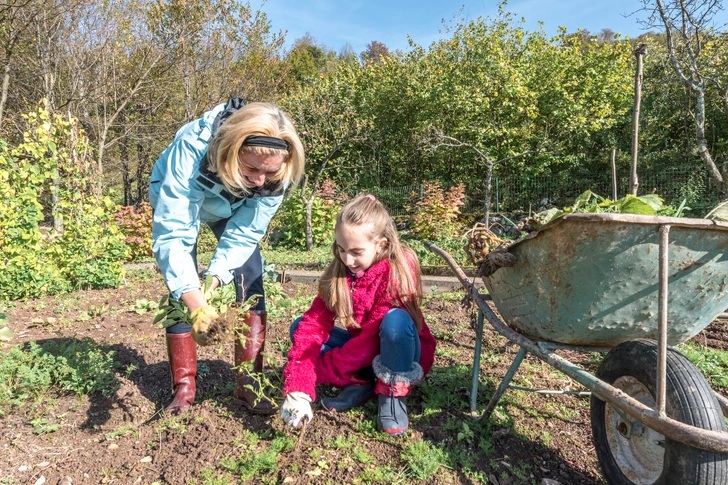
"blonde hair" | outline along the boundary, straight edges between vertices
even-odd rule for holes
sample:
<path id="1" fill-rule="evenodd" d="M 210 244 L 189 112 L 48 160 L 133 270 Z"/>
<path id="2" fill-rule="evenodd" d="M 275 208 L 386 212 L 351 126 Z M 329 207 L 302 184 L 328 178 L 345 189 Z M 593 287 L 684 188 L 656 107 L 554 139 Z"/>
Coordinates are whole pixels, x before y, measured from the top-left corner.
<path id="1" fill-rule="evenodd" d="M 303 174 L 305 160 L 303 146 L 292 123 L 287 114 L 271 103 L 256 102 L 247 104 L 231 115 L 219 128 L 208 148 L 209 169 L 217 174 L 229 192 L 239 197 L 250 195 L 251 191 L 247 186 L 239 169 L 238 153 L 254 153 L 265 156 L 284 154 L 285 158 L 279 171 L 270 179 L 285 186 L 297 185 Z M 244 146 L 243 142 L 250 136 L 266 136 L 279 138 L 289 142 L 289 150 L 255 146 Z"/>
<path id="2" fill-rule="evenodd" d="M 396 228 L 385 206 L 371 195 L 363 194 L 346 204 L 337 217 L 336 229 L 343 225 L 355 226 L 362 229 L 372 242 L 387 240 L 375 263 L 385 259 L 389 260 L 390 270 L 387 291 L 391 304 L 406 310 L 413 319 L 418 330 L 422 328 L 423 321 L 420 309 L 423 296 L 419 261 L 413 250 L 399 241 Z M 351 296 L 347 283 L 347 268 L 339 255 L 336 240 L 333 244 L 333 259 L 322 275 L 319 285 L 319 294 L 330 310 L 334 312 L 345 326 L 358 328 L 359 324 L 354 320 Z"/>

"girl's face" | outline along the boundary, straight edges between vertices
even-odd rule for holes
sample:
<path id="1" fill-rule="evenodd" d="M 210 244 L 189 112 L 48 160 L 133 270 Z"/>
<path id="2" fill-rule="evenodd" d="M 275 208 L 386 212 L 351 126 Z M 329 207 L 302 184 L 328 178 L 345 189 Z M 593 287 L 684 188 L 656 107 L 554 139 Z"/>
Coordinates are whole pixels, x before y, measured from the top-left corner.
<path id="1" fill-rule="evenodd" d="M 386 245 L 386 239 L 381 239 L 377 241 L 371 240 L 368 235 L 370 232 L 368 226 L 353 226 L 346 224 L 342 224 L 335 230 L 337 248 L 339 257 L 351 272 L 356 273 L 366 271 L 372 264 L 378 260 L 380 254 Z"/>

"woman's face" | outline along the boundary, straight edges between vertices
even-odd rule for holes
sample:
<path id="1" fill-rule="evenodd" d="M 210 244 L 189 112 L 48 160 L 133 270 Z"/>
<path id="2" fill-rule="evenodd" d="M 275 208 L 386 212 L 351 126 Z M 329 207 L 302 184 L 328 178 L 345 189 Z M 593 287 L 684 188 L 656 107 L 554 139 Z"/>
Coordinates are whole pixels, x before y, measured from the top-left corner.
<path id="1" fill-rule="evenodd" d="M 350 271 L 356 273 L 368 270 L 376 260 L 386 244 L 386 240 L 372 241 L 368 235 L 370 232 L 366 226 L 353 226 L 346 224 L 341 224 L 336 230 L 336 241 L 338 254 L 343 263 L 347 266 Z"/>
<path id="2" fill-rule="evenodd" d="M 261 186 L 268 180 L 277 174 L 286 158 L 285 154 L 269 155 L 264 155 L 253 152 L 238 153 L 238 166 L 240 171 L 247 186 L 252 188 Z"/>

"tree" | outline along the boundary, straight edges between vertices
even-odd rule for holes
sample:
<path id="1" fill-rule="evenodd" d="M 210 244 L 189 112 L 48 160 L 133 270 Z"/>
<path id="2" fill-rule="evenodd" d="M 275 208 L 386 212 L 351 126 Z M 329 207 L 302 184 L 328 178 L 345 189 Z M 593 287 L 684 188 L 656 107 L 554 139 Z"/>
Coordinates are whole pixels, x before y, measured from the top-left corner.
<path id="1" fill-rule="evenodd" d="M 363 64 L 380 64 L 384 58 L 390 55 L 389 49 L 383 43 L 373 40 L 366 47 L 365 51 L 362 52 L 360 57 Z"/>
<path id="2" fill-rule="evenodd" d="M 346 149 L 366 140 L 372 127 L 371 123 L 358 117 L 355 104 L 355 77 L 359 68 L 341 63 L 334 72 L 300 88 L 282 100 L 282 104 L 293 119 L 306 150 L 307 165 L 301 195 L 306 208 L 306 247 L 308 251 L 313 248 L 312 225 L 312 209 L 315 198 L 327 173 L 354 169 L 357 159 L 346 156 Z"/>
<path id="3" fill-rule="evenodd" d="M 694 120 L 695 140 L 698 152 L 711 176 L 722 188 L 721 192 L 724 197 L 728 194 L 728 184 L 726 178 L 726 167 L 721 171 L 716 164 L 709 147 L 706 135 L 706 94 L 711 85 L 722 87 L 728 85 L 728 79 L 724 77 L 722 66 L 716 66 L 708 53 L 718 48 L 718 44 L 724 43 L 724 36 L 713 36 L 714 15 L 723 8 L 719 0 L 657 0 L 651 1 L 643 0 L 644 9 L 651 14 L 644 23 L 651 27 L 660 25 L 664 28 L 667 48 L 667 58 L 676 77 L 691 93 L 694 103 L 692 114 Z"/>

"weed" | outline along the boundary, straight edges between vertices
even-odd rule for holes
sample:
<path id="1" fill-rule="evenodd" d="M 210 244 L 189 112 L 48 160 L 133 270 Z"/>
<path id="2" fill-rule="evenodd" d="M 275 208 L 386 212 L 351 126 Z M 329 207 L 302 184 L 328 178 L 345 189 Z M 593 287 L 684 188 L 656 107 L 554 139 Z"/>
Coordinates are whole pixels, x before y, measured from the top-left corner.
<path id="1" fill-rule="evenodd" d="M 395 483 L 399 475 L 393 470 L 388 467 L 371 467 L 366 469 L 352 481 L 354 485 L 374 483 L 385 483 L 390 484 Z"/>
<path id="2" fill-rule="evenodd" d="M 410 474 L 415 478 L 419 480 L 426 480 L 432 477 L 445 462 L 445 454 L 441 449 L 424 440 L 420 440 L 406 446 L 402 454 L 402 459 L 406 462 Z"/>
<path id="3" fill-rule="evenodd" d="M 369 454 L 365 449 L 359 447 L 355 447 L 352 453 L 353 459 L 358 462 L 363 464 L 367 464 L 374 463 L 374 457 Z"/>
<path id="4" fill-rule="evenodd" d="M 220 462 L 220 466 L 233 473 L 238 475 L 243 482 L 254 477 L 261 478 L 267 475 L 271 475 L 277 471 L 277 454 L 273 449 L 258 453 L 243 453 L 238 458 L 230 457 L 225 458 Z"/>
<path id="5" fill-rule="evenodd" d="M 108 441 L 112 441 L 120 437 L 130 434 L 135 438 L 138 436 L 138 431 L 136 426 L 132 425 L 125 425 L 111 432 L 106 434 L 105 439 Z"/>
<path id="6" fill-rule="evenodd" d="M 60 428 L 60 424 L 48 424 L 48 420 L 44 418 L 37 418 L 32 420 L 31 419 L 31 424 L 34 428 L 34 434 L 42 434 L 51 433 L 56 431 Z"/>
<path id="7" fill-rule="evenodd" d="M 32 340 L 26 345 L 13 346 L 7 353 L 0 353 L 0 413 L 8 411 L 14 407 L 22 405 L 27 399 L 32 398 L 37 401 L 49 392 L 66 393 L 74 393 L 80 396 L 98 392 L 109 395 L 116 389 L 117 385 L 114 376 L 114 370 L 119 364 L 113 360 L 114 352 L 106 350 L 88 337 L 81 340 L 50 340 L 40 345 Z"/>
<path id="8" fill-rule="evenodd" d="M 465 441 L 469 444 L 473 444 L 472 443 L 474 436 L 474 432 L 470 428 L 467 423 L 463 422 L 462 425 L 462 429 L 457 435 L 457 441 Z"/>
<path id="9" fill-rule="evenodd" d="M 691 341 L 677 346 L 678 350 L 696 366 L 711 384 L 720 388 L 728 389 L 728 351 L 713 349 L 702 346 L 695 342 Z"/>
<path id="10" fill-rule="evenodd" d="M 213 467 L 201 469 L 199 477 L 202 481 L 200 482 L 196 480 L 190 481 L 190 485 L 227 485 L 234 482 L 234 480 L 232 476 L 228 474 L 218 475 Z"/>
<path id="11" fill-rule="evenodd" d="M 140 315 L 158 309 L 159 303 L 155 301 L 142 298 L 135 301 L 134 305 L 132 305 L 131 310 Z"/>
<path id="12" fill-rule="evenodd" d="M 341 435 L 337 435 L 334 439 L 329 438 L 326 442 L 328 446 L 336 449 L 340 449 L 344 450 L 352 448 L 357 440 L 357 437 L 354 435 L 350 435 L 349 437 L 345 437 Z"/>
<path id="13" fill-rule="evenodd" d="M 98 318 L 106 314 L 109 310 L 109 305 L 89 305 L 88 309 L 87 309 L 86 313 L 90 319 Z"/>

